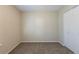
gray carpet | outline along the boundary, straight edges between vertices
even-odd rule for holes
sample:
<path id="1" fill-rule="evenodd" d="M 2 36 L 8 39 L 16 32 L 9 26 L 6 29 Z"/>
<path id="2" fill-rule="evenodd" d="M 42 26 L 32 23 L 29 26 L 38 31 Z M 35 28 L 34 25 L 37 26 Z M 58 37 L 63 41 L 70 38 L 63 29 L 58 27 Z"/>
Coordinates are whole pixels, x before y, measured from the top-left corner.
<path id="1" fill-rule="evenodd" d="M 16 47 L 13 51 L 10 52 L 10 54 L 73 54 L 73 52 L 67 48 L 62 46 L 61 44 L 57 43 L 46 43 L 42 42 L 44 43 L 22 43 Z"/>

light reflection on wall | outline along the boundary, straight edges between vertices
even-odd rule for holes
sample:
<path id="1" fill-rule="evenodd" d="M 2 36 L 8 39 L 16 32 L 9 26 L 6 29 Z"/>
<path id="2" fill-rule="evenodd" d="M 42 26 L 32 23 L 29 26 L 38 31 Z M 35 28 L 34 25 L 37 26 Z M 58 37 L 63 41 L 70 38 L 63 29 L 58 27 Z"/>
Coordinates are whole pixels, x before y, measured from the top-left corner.
<path id="1" fill-rule="evenodd" d="M 43 41 L 57 41 L 58 39 L 58 31 L 57 27 L 58 29 L 57 24 L 57 14 L 55 13 L 47 12 L 43 13 L 39 12 L 35 13 L 34 12 L 32 13 L 24 13 L 23 16 L 24 20 L 23 18 L 23 33 L 24 31 L 23 36 L 24 41 L 35 41 L 33 42 L 40 41 L 38 42 Z"/>

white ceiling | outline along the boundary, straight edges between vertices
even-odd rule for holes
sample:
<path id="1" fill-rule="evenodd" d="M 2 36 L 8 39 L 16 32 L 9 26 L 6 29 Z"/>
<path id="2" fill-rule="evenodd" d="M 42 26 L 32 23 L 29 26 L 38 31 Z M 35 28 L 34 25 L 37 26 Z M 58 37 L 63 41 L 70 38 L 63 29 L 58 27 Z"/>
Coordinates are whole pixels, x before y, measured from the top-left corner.
<path id="1" fill-rule="evenodd" d="M 25 12 L 38 11 L 57 11 L 63 7 L 63 5 L 16 5 L 17 8 L 21 11 Z"/>

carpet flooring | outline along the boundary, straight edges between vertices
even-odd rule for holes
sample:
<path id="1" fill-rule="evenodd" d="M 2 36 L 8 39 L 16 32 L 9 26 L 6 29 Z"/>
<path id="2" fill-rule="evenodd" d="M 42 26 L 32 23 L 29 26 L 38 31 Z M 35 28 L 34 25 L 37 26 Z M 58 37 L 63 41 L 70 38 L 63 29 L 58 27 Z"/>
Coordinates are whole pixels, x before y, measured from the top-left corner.
<path id="1" fill-rule="evenodd" d="M 42 42 L 44 43 L 22 43 L 17 46 L 14 50 L 9 53 L 11 54 L 73 54 L 73 52 L 67 48 L 58 43 L 46 43 Z"/>

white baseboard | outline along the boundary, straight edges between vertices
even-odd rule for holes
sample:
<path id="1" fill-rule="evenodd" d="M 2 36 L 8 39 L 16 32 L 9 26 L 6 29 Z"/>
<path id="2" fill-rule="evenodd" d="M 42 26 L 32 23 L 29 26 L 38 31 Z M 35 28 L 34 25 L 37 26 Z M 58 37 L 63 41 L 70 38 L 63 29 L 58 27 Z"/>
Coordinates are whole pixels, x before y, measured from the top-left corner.
<path id="1" fill-rule="evenodd" d="M 35 43 L 42 42 L 60 42 L 58 41 L 20 41 L 23 43 L 30 43 L 37 42 Z"/>
<path id="2" fill-rule="evenodd" d="M 5 53 L 8 54 L 17 46 L 22 42 L 16 42 L 18 43 L 14 45 L 10 50 Z"/>
<path id="3" fill-rule="evenodd" d="M 66 46 L 61 42 L 59 40 L 59 42 L 62 46 Z"/>

